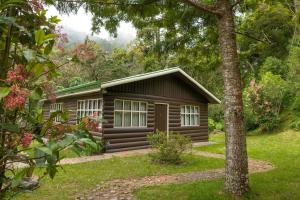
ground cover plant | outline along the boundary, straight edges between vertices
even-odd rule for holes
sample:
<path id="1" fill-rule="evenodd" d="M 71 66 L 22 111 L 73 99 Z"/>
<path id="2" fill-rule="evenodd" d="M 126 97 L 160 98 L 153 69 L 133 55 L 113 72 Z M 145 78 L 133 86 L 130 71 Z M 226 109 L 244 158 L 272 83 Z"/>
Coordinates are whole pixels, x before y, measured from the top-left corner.
<path id="1" fill-rule="evenodd" d="M 300 131 L 286 130 L 270 134 L 262 134 L 259 132 L 253 132 L 248 134 L 247 139 L 249 158 L 264 160 L 272 162 L 276 166 L 274 170 L 268 172 L 253 174 L 250 175 L 250 182 L 251 190 L 241 199 L 262 199 L 266 200 L 281 199 L 300 199 L 300 160 L 299 156 L 300 142 Z M 153 199 L 192 199 L 196 200 L 201 199 L 234 199 L 222 192 L 223 180 L 219 179 L 220 180 L 206 181 L 201 181 L 187 184 L 147 187 L 141 189 L 136 192 L 138 199 L 148 200 Z M 208 151 L 216 153 L 225 153 L 224 138 L 224 134 L 219 134 L 211 136 L 211 140 L 217 142 L 217 144 L 209 146 L 195 148 L 195 150 Z"/>

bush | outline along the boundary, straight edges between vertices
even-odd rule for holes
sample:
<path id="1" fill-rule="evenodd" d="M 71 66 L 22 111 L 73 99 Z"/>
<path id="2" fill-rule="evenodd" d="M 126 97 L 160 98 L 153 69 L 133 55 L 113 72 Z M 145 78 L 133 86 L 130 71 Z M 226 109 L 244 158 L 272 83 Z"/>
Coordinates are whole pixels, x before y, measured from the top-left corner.
<path id="1" fill-rule="evenodd" d="M 209 108 L 208 112 L 209 118 L 213 119 L 215 122 L 219 122 L 223 120 L 224 116 L 224 114 L 223 105 L 221 104 L 219 105 L 210 105 Z"/>
<path id="2" fill-rule="evenodd" d="M 290 128 L 291 128 L 298 131 L 300 130 L 300 118 L 297 118 L 293 120 L 290 124 Z"/>
<path id="3" fill-rule="evenodd" d="M 245 105 L 244 113 L 245 127 L 247 131 L 253 130 L 257 128 L 258 128 L 259 125 L 257 123 L 255 114 L 248 108 L 247 109 L 247 105 Z"/>
<path id="4" fill-rule="evenodd" d="M 289 67 L 287 63 L 284 61 L 274 57 L 268 57 L 263 64 L 261 68 L 261 74 L 263 74 L 267 72 L 270 72 L 275 75 L 279 75 L 284 79 L 286 78 L 289 71 Z"/>
<path id="5" fill-rule="evenodd" d="M 215 122 L 212 118 L 208 118 L 208 128 L 209 132 L 213 132 L 216 128 L 216 126 Z"/>
<path id="6" fill-rule="evenodd" d="M 182 163 L 182 157 L 183 153 L 187 152 L 187 151 L 192 149 L 192 144 L 191 139 L 182 135 L 178 133 L 170 133 L 168 134 L 164 132 L 158 131 L 155 132 L 148 135 L 148 139 L 152 147 L 157 150 L 155 153 L 151 153 L 150 156 L 152 161 L 156 163 L 167 164 L 178 164 Z"/>
<path id="7" fill-rule="evenodd" d="M 247 90 L 246 101 L 246 106 L 248 106 L 251 111 L 255 114 L 256 118 L 256 123 L 261 127 L 263 131 L 270 131 L 278 126 L 279 119 L 279 115 L 283 108 L 284 101 L 289 92 L 288 83 L 284 80 L 278 75 L 275 75 L 270 72 L 266 72 L 262 77 L 262 78 L 258 84 L 253 79 L 250 83 L 250 85 Z"/>
<path id="8" fill-rule="evenodd" d="M 300 113 L 300 93 L 298 94 L 297 94 L 294 100 L 293 106 L 292 107 L 293 111 L 298 112 L 296 113 Z"/>

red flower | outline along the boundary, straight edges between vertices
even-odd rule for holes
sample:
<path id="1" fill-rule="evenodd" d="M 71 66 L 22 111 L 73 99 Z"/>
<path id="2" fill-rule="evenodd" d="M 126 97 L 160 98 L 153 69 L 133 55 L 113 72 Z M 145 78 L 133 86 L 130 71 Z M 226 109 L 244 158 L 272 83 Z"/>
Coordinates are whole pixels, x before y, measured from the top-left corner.
<path id="1" fill-rule="evenodd" d="M 33 137 L 32 133 L 30 132 L 25 132 L 23 137 L 22 140 L 22 144 L 23 148 L 25 148 L 29 147 L 30 143 L 31 144 Z"/>
<path id="2" fill-rule="evenodd" d="M 28 92 L 27 92 L 24 90 L 20 89 L 20 87 L 16 85 L 12 85 L 10 89 L 11 89 L 10 93 L 4 98 L 4 107 L 8 109 L 15 109 L 15 108 L 24 106 L 26 101 L 26 97 L 28 96 Z"/>

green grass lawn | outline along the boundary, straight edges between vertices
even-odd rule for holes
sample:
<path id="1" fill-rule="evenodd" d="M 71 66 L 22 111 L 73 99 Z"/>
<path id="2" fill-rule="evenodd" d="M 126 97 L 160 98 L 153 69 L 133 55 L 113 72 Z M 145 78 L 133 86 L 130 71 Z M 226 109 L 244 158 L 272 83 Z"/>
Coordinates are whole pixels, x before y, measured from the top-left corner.
<path id="1" fill-rule="evenodd" d="M 221 159 L 214 159 L 191 155 L 185 155 L 184 160 L 185 161 L 183 165 L 165 165 L 151 164 L 150 159 L 147 155 L 140 156 L 121 158 L 115 157 L 111 159 L 91 162 L 72 165 L 67 165 L 63 166 L 63 170 L 60 170 L 56 177 L 52 180 L 48 178 L 43 179 L 40 188 L 31 193 L 22 193 L 17 196 L 16 199 L 44 200 L 73 199 L 76 195 L 95 188 L 97 184 L 100 184 L 104 181 L 120 178 L 139 177 L 162 174 L 168 174 L 193 171 L 212 169 L 219 168 L 224 166 L 224 161 Z"/>
<path id="2" fill-rule="evenodd" d="M 250 133 L 247 137 L 248 153 L 249 157 L 256 159 L 266 160 L 271 162 L 275 165 L 276 169 L 268 172 L 254 174 L 250 175 L 250 182 L 251 190 L 243 199 L 277 200 L 286 199 L 292 200 L 300 199 L 300 131 L 293 131 L 290 130 L 272 134 L 266 134 Z M 211 181 L 200 181 L 188 184 L 157 186 L 141 188 L 136 192 L 138 199 L 148 200 L 169 199 L 178 199 L 183 200 L 187 199 L 192 200 L 199 200 L 203 199 L 207 200 L 212 199 L 232 199 L 223 193 L 222 194 L 223 183 L 223 179 Z M 211 140 L 219 143 L 214 145 L 196 148 L 196 149 L 218 153 L 224 153 L 225 149 L 224 144 L 224 135 L 222 134 L 211 136 Z"/>

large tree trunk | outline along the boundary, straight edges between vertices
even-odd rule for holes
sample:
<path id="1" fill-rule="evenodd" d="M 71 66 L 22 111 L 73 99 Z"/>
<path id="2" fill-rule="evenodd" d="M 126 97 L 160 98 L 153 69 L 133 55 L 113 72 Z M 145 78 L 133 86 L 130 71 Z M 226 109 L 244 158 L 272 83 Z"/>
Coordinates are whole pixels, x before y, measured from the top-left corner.
<path id="1" fill-rule="evenodd" d="M 218 4 L 222 14 L 218 15 L 218 25 L 220 48 L 221 48 L 222 64 L 224 87 L 224 106 L 225 128 L 226 157 L 225 172 L 225 191 L 234 195 L 241 195 L 248 191 L 248 160 L 247 155 L 245 131 L 244 127 L 243 110 L 241 79 L 237 49 L 236 38 L 234 26 L 234 18 L 232 9 L 229 0 L 219 0 Z"/>

